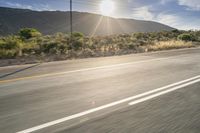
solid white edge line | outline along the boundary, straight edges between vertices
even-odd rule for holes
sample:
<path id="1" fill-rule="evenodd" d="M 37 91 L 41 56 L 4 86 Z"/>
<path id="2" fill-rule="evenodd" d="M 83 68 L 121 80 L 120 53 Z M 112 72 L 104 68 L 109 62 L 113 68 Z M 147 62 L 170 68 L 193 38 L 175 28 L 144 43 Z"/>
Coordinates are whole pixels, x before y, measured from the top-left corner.
<path id="1" fill-rule="evenodd" d="M 151 95 L 150 94 L 158 92 L 166 89 L 172 87 L 188 82 L 194 80 L 198 78 L 200 78 L 200 75 L 193 77 L 185 80 L 168 85 L 163 87 L 146 92 L 138 95 L 126 98 L 112 103 L 108 104 L 92 109 L 82 112 L 69 116 L 53 121 L 45 123 L 45 124 L 40 125 L 27 129 L 26 129 L 22 131 L 16 132 L 19 133 L 30 133 L 41 129 L 55 125 L 66 121 L 80 117 L 88 114 L 93 113 L 97 111 L 101 111 L 100 110 L 115 106 L 116 105 L 133 100 L 138 98 L 143 97 L 147 95 Z"/>
<path id="2" fill-rule="evenodd" d="M 181 85 L 179 86 L 174 87 L 170 89 L 164 90 L 166 91 L 159 92 L 155 94 L 153 94 L 151 95 L 140 99 L 129 103 L 129 105 L 133 105 L 146 101 L 154 98 L 168 93 L 182 88 L 185 87 L 190 86 L 188 85 L 194 84 L 198 82 L 200 82 L 200 79 L 198 79 Z"/>

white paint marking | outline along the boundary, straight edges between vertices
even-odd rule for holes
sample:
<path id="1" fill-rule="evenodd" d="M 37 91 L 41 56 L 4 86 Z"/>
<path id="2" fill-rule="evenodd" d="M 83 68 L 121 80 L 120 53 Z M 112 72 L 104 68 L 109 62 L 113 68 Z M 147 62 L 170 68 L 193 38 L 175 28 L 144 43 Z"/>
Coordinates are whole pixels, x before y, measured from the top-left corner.
<path id="1" fill-rule="evenodd" d="M 194 84 L 198 82 L 200 82 L 200 79 L 198 79 L 181 85 L 179 86 L 174 87 L 170 89 L 168 89 L 164 91 L 159 92 L 155 94 L 142 98 L 138 100 L 134 101 L 130 103 L 129 104 L 129 105 L 133 105 L 146 101 L 154 98 L 160 96 L 171 92 L 182 88 L 185 87 L 189 86 L 190 85 Z"/>
<path id="2" fill-rule="evenodd" d="M 181 88 L 183 86 L 183 87 L 187 85 L 189 85 L 193 83 L 197 82 L 195 79 L 198 79 L 198 81 L 200 81 L 200 79 L 197 78 L 200 78 L 200 75 L 131 97 L 128 97 L 128 98 L 123 99 L 119 101 L 117 101 L 109 104 L 104 105 L 93 109 L 91 109 L 77 114 L 71 115 L 71 116 L 69 116 L 24 130 L 23 131 L 20 131 L 16 133 L 29 133 L 67 121 L 78 118 L 82 116 L 90 114 L 90 113 L 93 113 L 107 108 L 112 107 L 123 103 L 131 101 L 132 100 L 139 98 L 161 91 L 171 87 L 177 86 L 176 88 Z M 149 97 L 147 97 L 148 99 L 143 98 L 143 100 L 142 101 L 137 100 L 138 101 L 137 103 L 144 101 L 144 100 L 148 100 L 150 96 Z M 187 83 L 188 83 L 181 86 L 177 86 L 176 86 L 184 83 Z M 193 81 L 193 82 L 187 83 L 189 81 Z M 134 104 L 133 102 L 130 105 Z M 195 80 L 195 82 L 193 80 Z"/>

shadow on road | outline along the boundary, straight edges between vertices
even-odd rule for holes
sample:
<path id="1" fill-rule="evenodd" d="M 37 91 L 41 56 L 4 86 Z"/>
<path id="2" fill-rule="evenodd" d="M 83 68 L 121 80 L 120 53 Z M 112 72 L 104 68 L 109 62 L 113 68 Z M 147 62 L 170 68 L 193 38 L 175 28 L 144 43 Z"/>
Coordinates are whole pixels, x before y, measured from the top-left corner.
<path id="1" fill-rule="evenodd" d="M 18 70 L 10 73 L 5 74 L 1 76 L 0 75 L 0 79 L 10 76 L 23 71 L 33 68 L 40 65 L 41 64 L 37 64 L 24 68 Z"/>

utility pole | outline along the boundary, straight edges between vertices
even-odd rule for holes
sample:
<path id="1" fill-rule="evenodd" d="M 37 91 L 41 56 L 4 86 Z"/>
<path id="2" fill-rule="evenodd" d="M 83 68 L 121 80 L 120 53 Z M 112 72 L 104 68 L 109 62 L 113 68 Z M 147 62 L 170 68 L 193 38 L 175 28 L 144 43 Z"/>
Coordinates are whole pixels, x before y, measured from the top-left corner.
<path id="1" fill-rule="evenodd" d="M 72 36 L 73 28 L 73 23 L 72 18 L 73 20 L 72 11 L 72 0 L 70 0 L 70 28 L 71 40 L 72 40 Z M 71 42 L 72 42 L 72 41 L 71 41 Z"/>

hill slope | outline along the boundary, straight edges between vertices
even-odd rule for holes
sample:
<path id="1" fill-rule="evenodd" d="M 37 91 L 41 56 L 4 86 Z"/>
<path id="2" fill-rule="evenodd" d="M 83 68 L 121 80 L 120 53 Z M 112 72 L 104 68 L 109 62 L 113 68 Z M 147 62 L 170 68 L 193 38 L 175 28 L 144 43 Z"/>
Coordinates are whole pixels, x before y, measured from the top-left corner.
<path id="1" fill-rule="evenodd" d="M 5 35 L 17 33 L 19 29 L 27 27 L 35 28 L 42 32 L 44 34 L 52 34 L 58 32 L 69 32 L 70 27 L 69 26 L 69 12 L 53 11 L 42 11 L 42 12 L 23 9 L 17 9 L 0 7 L 0 35 Z M 73 12 L 73 27 L 74 31 L 78 31 L 83 33 L 87 35 L 99 35 L 118 34 L 122 33 L 143 32 L 149 32 L 167 30 L 171 30 L 174 29 L 170 27 L 162 24 L 150 21 L 145 21 L 130 19 L 119 19 L 108 17 L 104 17 L 100 15 L 88 13 L 77 12 Z"/>

